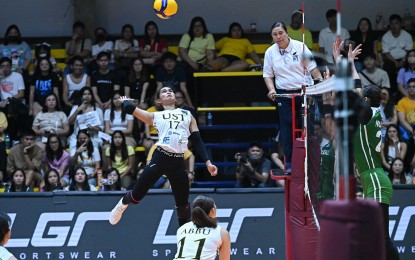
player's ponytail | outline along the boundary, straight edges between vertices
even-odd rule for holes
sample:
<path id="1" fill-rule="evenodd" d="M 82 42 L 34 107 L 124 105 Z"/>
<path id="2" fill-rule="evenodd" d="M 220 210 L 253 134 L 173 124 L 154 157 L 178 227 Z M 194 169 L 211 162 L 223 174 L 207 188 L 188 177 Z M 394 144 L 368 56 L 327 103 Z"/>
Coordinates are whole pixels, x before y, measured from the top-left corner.
<path id="1" fill-rule="evenodd" d="M 210 211 L 214 208 L 215 208 L 215 204 L 212 198 L 208 196 L 203 195 L 199 195 L 201 196 L 196 197 L 194 201 L 193 200 L 192 220 L 195 225 L 199 228 L 205 227 L 209 227 L 216 228 L 217 226 L 217 222 L 216 218 L 213 218 L 209 216 Z"/>

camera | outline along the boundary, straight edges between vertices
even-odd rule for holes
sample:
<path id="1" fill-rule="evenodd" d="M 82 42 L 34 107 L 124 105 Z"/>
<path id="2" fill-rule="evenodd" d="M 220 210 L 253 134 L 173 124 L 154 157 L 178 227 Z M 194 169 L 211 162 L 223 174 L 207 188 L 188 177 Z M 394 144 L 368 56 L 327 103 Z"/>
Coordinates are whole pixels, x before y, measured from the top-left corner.
<path id="1" fill-rule="evenodd" d="M 113 185 L 113 180 L 106 179 L 102 179 L 101 182 L 103 185 Z"/>
<path id="2" fill-rule="evenodd" d="M 244 163 L 244 164 L 247 163 L 247 159 L 249 158 L 247 153 L 237 153 L 235 156 L 235 157 L 238 161 L 238 156 L 239 158 L 239 162 Z"/>

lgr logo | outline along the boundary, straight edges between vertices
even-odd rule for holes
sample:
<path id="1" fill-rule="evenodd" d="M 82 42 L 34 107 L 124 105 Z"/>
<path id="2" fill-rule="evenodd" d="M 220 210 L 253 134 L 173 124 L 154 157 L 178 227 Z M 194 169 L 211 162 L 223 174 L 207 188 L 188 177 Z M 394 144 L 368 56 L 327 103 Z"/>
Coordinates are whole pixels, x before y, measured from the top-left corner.
<path id="1" fill-rule="evenodd" d="M 46 230 L 47 225 L 49 222 L 68 221 L 72 221 L 76 212 L 60 212 L 56 213 L 52 212 L 53 213 L 42 213 L 39 218 L 31 239 L 30 238 L 10 239 L 7 245 L 9 247 L 27 247 L 30 241 L 33 247 L 60 247 L 64 245 L 69 233 L 71 226 L 54 226 Z M 76 220 L 67 245 L 69 247 L 76 247 L 78 244 L 86 222 L 91 221 L 108 221 L 109 212 L 84 212 L 79 214 Z M 12 221 L 12 227 L 17 213 L 10 213 L 9 215 Z M 51 238 L 46 238 L 42 236 L 46 231 L 48 236 L 56 236 Z"/>

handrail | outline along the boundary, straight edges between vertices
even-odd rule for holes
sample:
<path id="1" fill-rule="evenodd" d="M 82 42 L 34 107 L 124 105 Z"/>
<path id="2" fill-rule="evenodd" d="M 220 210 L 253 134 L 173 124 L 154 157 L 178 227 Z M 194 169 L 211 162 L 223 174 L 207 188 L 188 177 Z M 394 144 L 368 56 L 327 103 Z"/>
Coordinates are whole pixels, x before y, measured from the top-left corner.
<path id="1" fill-rule="evenodd" d="M 197 110 L 199 112 L 213 112 L 215 111 L 220 112 L 239 111 L 272 111 L 276 110 L 276 107 L 274 106 L 259 106 L 255 107 L 198 107 Z"/>

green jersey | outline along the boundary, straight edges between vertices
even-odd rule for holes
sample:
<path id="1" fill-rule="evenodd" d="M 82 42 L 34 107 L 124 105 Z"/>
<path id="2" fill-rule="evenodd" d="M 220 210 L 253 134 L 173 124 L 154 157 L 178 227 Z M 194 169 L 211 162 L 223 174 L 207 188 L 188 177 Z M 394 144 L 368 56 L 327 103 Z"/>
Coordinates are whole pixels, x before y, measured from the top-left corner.
<path id="1" fill-rule="evenodd" d="M 354 137 L 354 157 L 357 168 L 360 174 L 369 170 L 377 168 L 382 168 L 381 149 L 381 127 L 382 119 L 380 111 L 378 108 L 372 108 L 372 117 L 370 121 L 365 125 L 359 125 L 358 129 Z"/>
<path id="2" fill-rule="evenodd" d="M 317 193 L 317 199 L 334 199 L 334 175 L 335 157 L 335 153 L 334 149 L 333 140 L 331 140 L 325 145 L 321 149 L 321 160 L 319 170 L 319 177 L 318 181 L 319 185 L 319 189 Z"/>

